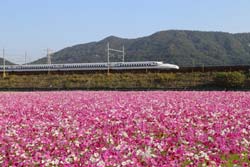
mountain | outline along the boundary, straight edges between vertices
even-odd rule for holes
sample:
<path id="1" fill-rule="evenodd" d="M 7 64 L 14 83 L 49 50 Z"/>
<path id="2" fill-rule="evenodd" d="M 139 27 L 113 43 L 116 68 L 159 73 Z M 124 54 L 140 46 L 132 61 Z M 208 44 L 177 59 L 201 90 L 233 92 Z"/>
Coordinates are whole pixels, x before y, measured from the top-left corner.
<path id="1" fill-rule="evenodd" d="M 242 33 L 234 34 L 222 32 L 207 32 L 197 31 L 175 30 L 171 30 L 167 31 L 163 31 L 155 33 L 149 36 L 133 39 L 126 39 L 113 36 L 108 37 L 98 42 L 94 42 L 72 46 L 73 47 L 68 47 L 57 52 L 52 55 L 52 63 L 79 63 L 102 62 L 106 62 L 107 58 L 107 54 L 105 50 L 109 41 L 111 48 L 121 49 L 123 44 L 125 46 L 126 54 L 125 61 L 162 61 L 166 63 L 172 63 L 181 66 L 193 66 L 226 65 L 233 65 L 250 64 L 250 33 Z M 32 63 L 38 64 L 47 62 L 46 58 L 42 58 Z M 116 57 L 111 59 L 111 61 L 121 61 L 121 58 Z"/>
<path id="2" fill-rule="evenodd" d="M 5 60 L 5 64 L 8 65 L 13 65 L 15 64 L 7 60 Z M 0 65 L 3 65 L 3 58 L 0 58 Z"/>

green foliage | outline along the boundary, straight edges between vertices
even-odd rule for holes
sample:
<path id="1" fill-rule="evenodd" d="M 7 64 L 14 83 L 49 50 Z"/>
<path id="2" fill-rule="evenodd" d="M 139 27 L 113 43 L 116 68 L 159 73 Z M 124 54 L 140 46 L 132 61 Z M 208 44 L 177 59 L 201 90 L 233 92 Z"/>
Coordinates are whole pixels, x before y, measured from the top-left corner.
<path id="1" fill-rule="evenodd" d="M 213 80 L 214 78 L 214 84 L 218 86 L 226 88 L 243 87 L 245 82 L 246 77 L 245 76 L 243 73 L 239 72 L 220 72 L 215 74 Z"/>
<path id="2" fill-rule="evenodd" d="M 242 153 L 242 155 L 235 154 L 223 155 L 222 158 L 222 160 L 225 162 L 221 165 L 224 167 L 228 167 L 241 166 L 245 166 L 250 164 L 250 159 L 249 161 L 248 154 L 246 153 Z"/>

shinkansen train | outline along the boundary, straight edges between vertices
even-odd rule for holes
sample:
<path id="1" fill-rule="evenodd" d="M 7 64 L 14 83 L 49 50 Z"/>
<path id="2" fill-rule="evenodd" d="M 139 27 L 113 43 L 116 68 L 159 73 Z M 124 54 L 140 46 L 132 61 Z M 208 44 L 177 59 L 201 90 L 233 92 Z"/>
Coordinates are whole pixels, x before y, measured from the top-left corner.
<path id="1" fill-rule="evenodd" d="M 28 72 L 57 71 L 86 71 L 109 70 L 107 69 L 114 70 L 124 70 L 155 69 L 165 70 L 172 69 L 178 69 L 180 68 L 176 65 L 172 64 L 164 64 L 163 62 L 153 61 L 148 61 L 144 62 L 122 62 L 102 63 L 82 63 L 62 64 L 45 64 L 25 65 L 6 65 L 5 67 L 1 66 L 0 65 L 0 70 L 1 72 L 5 70 L 7 72 Z"/>

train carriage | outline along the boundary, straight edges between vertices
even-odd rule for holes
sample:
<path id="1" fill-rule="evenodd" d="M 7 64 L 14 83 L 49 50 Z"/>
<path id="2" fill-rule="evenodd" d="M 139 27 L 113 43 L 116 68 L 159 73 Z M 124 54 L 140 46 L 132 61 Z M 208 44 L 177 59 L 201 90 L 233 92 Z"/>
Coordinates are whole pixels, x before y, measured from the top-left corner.
<path id="1" fill-rule="evenodd" d="M 5 70 L 7 72 L 32 72 L 51 71 L 91 71 L 96 70 L 94 71 L 107 70 L 132 70 L 153 69 L 158 69 L 165 70 L 174 69 L 178 69 L 180 68 L 176 65 L 170 64 L 164 64 L 163 62 L 153 61 L 149 61 L 145 62 L 114 62 L 107 64 L 109 63 L 82 63 L 62 64 L 44 64 L 24 65 L 12 65 L 0 66 L 0 70 L 1 72 Z"/>

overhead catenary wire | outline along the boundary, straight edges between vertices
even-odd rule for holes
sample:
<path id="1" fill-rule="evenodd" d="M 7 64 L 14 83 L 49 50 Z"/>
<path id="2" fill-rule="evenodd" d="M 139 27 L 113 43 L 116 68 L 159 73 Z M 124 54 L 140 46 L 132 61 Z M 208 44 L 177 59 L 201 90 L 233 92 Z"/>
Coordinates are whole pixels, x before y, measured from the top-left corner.
<path id="1" fill-rule="evenodd" d="M 122 49 L 123 50 L 113 49 L 115 48 L 110 48 L 110 44 L 108 41 L 107 46 L 107 60 L 108 72 L 107 70 L 109 76 L 110 68 L 110 58 L 113 54 L 109 52 L 112 51 L 110 52 L 122 53 L 122 61 L 124 64 L 125 58 L 125 48 L 123 44 Z"/>

